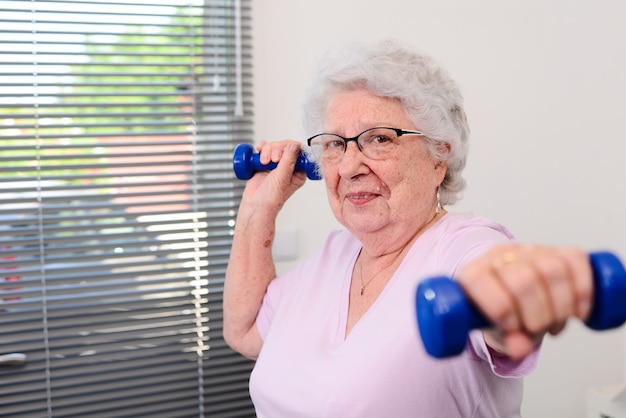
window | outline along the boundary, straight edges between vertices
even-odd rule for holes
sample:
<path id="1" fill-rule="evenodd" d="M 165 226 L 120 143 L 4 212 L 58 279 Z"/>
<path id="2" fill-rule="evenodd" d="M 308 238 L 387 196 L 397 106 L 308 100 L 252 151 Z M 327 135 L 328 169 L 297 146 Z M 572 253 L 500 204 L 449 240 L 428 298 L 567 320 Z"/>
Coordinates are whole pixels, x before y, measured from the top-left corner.
<path id="1" fill-rule="evenodd" d="M 252 363 L 231 351 L 222 340 L 222 288 L 236 212 L 244 185 L 232 173 L 232 153 L 237 143 L 252 142 L 250 0 L 132 0 L 0 0 L 0 414 L 15 417 L 141 417 L 254 416 L 248 393 L 248 379 Z M 25 353 L 27 363 L 11 362 L 10 353 Z"/>

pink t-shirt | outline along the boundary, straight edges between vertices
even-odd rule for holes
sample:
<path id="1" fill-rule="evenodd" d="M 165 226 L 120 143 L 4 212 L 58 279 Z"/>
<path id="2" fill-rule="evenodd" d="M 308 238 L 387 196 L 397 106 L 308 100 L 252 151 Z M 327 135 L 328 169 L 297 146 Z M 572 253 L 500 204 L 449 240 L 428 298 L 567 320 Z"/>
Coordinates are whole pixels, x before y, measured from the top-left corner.
<path id="1" fill-rule="evenodd" d="M 469 215 L 447 214 L 417 240 L 379 297 L 346 337 L 345 333 L 351 275 L 361 244 L 346 230 L 331 233 L 319 251 L 292 271 L 274 280 L 270 285 L 257 318 L 257 326 L 265 342 L 250 379 L 250 392 L 258 417 L 361 417 L 519 417 L 522 397 L 522 376 L 528 374 L 536 365 L 537 351 L 519 363 L 505 358 L 491 358 L 479 330 L 471 333 L 469 348 L 457 357 L 441 360 L 433 359 L 425 352 L 418 333 L 415 311 L 415 291 L 419 280 L 436 275 L 452 275 L 465 263 L 496 244 L 512 241 L 512 235 L 503 227 L 487 220 Z"/>

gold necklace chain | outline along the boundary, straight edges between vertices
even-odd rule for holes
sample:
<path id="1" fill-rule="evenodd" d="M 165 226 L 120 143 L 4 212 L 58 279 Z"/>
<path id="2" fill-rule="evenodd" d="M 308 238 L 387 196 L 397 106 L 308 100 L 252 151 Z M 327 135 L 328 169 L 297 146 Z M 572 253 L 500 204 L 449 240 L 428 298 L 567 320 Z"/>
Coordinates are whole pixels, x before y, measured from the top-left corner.
<path id="1" fill-rule="evenodd" d="M 398 252 L 398 253 L 390 263 L 382 269 L 375 273 L 371 279 L 365 283 L 363 281 L 363 259 L 361 259 L 360 266 L 359 265 L 360 273 L 360 283 L 361 281 L 360 295 L 363 296 L 365 288 L 382 272 L 386 270 L 394 264 L 402 253 L 403 253 L 403 250 L 402 250 Z"/>
<path id="2" fill-rule="evenodd" d="M 360 283 L 361 281 L 360 295 L 363 296 L 365 287 L 373 281 L 380 271 L 373 276 L 365 285 L 363 282 L 363 272 L 362 274 L 363 267 L 363 263 L 361 259 L 360 266 Z"/>

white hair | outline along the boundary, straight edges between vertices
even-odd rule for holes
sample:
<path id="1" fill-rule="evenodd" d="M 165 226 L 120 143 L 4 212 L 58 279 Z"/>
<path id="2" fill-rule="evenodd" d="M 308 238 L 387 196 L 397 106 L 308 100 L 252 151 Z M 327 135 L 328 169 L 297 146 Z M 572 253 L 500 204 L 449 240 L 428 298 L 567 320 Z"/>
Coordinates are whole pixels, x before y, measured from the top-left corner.
<path id="1" fill-rule="evenodd" d="M 456 202 L 460 193 L 465 187 L 462 171 L 465 165 L 468 151 L 469 128 L 463 105 L 463 98 L 457 85 L 441 67 L 431 58 L 402 47 L 397 41 L 387 40 L 370 47 L 360 44 L 352 44 L 345 48 L 327 53 L 320 62 L 313 84 L 305 98 L 303 108 L 303 125 L 308 136 L 322 132 L 326 107 L 334 93 L 365 87 L 375 95 L 399 100 L 405 109 L 410 120 L 425 134 L 430 153 L 436 160 L 447 162 L 447 171 L 439 190 L 442 204 L 452 204 Z"/>

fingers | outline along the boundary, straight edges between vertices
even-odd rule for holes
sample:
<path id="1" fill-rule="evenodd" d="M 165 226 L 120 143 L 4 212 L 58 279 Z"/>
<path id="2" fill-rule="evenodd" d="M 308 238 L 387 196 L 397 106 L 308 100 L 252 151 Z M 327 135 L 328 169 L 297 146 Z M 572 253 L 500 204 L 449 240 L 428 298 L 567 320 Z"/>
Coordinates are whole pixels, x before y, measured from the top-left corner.
<path id="1" fill-rule="evenodd" d="M 521 245 L 507 245 L 495 248 L 463 269 L 459 277 L 459 281 L 472 301 L 485 316 L 501 330 L 503 343 L 516 355 L 529 349 L 528 341 L 536 341 L 547 332 L 555 334 L 563 330 L 568 319 L 573 316 L 584 320 L 590 312 L 593 289 L 591 273 L 588 256 L 583 251 L 576 249 Z"/>
<path id="2" fill-rule="evenodd" d="M 556 250 L 568 261 L 568 265 L 570 269 L 572 283 L 576 297 L 576 316 L 582 320 L 587 320 L 591 312 L 594 294 L 592 270 L 588 255 L 580 249 L 574 248 L 561 248 Z"/>
<path id="3" fill-rule="evenodd" d="M 263 164 L 268 164 L 272 162 L 276 163 L 280 162 L 283 156 L 287 153 L 290 157 L 294 153 L 296 157 L 301 150 L 300 144 L 294 141 L 285 141 L 271 142 L 262 141 L 256 146 L 260 154 L 260 162 Z M 292 159 L 294 162 L 296 158 Z"/>
<path id="4" fill-rule="evenodd" d="M 266 171 L 258 171 L 252 178 L 247 181 L 244 196 L 258 205 L 269 208 L 273 212 L 277 212 L 289 197 L 306 182 L 306 173 L 293 170 L 301 150 L 300 142 L 286 140 L 278 142 L 260 142 L 256 147 L 259 152 L 259 160 L 262 164 L 277 163 L 276 169 Z"/>
<path id="5" fill-rule="evenodd" d="M 470 263 L 462 270 L 458 276 L 458 280 L 464 289 L 469 298 L 491 323 L 504 332 L 510 332 L 521 328 L 521 324 L 518 317 L 516 303 L 512 295 L 500 281 L 496 275 L 493 267 L 494 261 L 505 251 L 492 250 L 482 257 Z"/>

